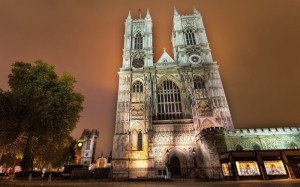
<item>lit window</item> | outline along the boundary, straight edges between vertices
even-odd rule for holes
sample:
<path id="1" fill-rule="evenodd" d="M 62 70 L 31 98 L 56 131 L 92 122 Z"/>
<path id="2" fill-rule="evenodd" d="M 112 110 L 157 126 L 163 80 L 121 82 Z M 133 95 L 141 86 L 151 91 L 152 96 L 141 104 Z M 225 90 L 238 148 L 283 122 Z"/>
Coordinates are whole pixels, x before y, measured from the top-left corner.
<path id="1" fill-rule="evenodd" d="M 187 29 L 185 32 L 186 44 L 189 45 L 196 45 L 196 42 L 194 32 L 193 33 L 192 29 Z"/>
<path id="2" fill-rule="evenodd" d="M 138 135 L 138 151 L 142 151 L 142 132 L 139 132 Z"/>
<path id="3" fill-rule="evenodd" d="M 169 80 L 166 80 L 159 86 L 157 94 L 157 98 L 158 102 L 157 101 L 158 109 L 158 119 L 161 120 L 178 119 L 182 119 L 182 108 L 181 104 L 180 91 L 177 85 L 173 82 Z"/>
<path id="4" fill-rule="evenodd" d="M 133 83 L 133 89 L 132 87 L 133 91 L 134 92 L 139 92 L 137 93 L 142 92 L 143 92 L 143 85 L 140 81 L 136 81 Z"/>
<path id="5" fill-rule="evenodd" d="M 138 32 L 135 36 L 134 41 L 134 49 L 137 49 L 138 50 L 143 48 L 143 38 L 141 34 L 139 33 Z"/>

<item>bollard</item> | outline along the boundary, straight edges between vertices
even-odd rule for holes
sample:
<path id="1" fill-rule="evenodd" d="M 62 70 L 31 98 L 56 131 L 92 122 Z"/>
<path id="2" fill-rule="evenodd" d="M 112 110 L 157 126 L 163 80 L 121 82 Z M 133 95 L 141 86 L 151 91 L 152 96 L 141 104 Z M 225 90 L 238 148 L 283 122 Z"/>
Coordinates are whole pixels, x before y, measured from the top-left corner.
<path id="1" fill-rule="evenodd" d="M 52 173 L 50 173 L 48 178 L 48 182 L 51 182 L 52 177 Z"/>
<path id="2" fill-rule="evenodd" d="M 32 178 L 32 172 L 29 176 L 28 181 L 31 182 Z"/>

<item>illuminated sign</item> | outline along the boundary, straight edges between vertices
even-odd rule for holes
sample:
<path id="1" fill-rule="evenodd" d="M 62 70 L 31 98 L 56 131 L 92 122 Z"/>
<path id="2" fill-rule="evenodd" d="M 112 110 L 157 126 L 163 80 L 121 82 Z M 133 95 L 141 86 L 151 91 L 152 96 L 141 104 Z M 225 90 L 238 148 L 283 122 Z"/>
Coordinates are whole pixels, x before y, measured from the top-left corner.
<path id="1" fill-rule="evenodd" d="M 274 160 L 270 161 L 264 161 L 263 160 L 266 171 L 267 175 L 287 175 L 287 173 L 283 164 L 282 160 Z"/>
<path id="2" fill-rule="evenodd" d="M 260 172 L 256 161 L 237 161 L 236 164 L 237 169 L 239 177 L 240 176 L 259 176 L 260 174 Z"/>

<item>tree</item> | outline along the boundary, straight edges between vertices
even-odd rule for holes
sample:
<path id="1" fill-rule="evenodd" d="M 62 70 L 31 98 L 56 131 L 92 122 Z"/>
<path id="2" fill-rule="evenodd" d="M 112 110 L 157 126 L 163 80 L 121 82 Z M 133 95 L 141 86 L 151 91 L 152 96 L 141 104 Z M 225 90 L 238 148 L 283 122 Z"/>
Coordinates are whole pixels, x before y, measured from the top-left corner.
<path id="1" fill-rule="evenodd" d="M 79 113 L 83 110 L 82 104 L 84 97 L 79 93 L 74 92 L 75 79 L 69 74 L 65 73 L 60 77 L 54 72 L 55 66 L 47 64 L 41 61 L 38 61 L 33 64 L 22 62 L 17 62 L 12 65 L 12 71 L 9 77 L 9 84 L 11 91 L 5 92 L 1 91 L 0 101 L 5 103 L 4 107 L 1 107 L 0 116 L 7 115 L 0 128 L 19 127 L 16 133 L 12 131 L 0 136 L 2 137 L 13 136 L 17 145 L 23 152 L 23 157 L 21 165 L 23 170 L 32 170 L 33 165 L 34 155 L 44 146 L 53 146 L 62 143 L 69 135 L 76 125 L 80 117 Z M 49 154 L 48 151 L 43 154 Z"/>

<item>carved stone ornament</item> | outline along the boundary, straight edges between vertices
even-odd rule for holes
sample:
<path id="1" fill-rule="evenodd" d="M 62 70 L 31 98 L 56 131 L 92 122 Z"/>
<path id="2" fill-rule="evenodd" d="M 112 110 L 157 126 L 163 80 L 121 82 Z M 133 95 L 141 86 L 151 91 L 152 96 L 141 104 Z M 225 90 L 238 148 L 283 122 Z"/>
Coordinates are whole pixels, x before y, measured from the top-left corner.
<path id="1" fill-rule="evenodd" d="M 142 117 L 144 114 L 144 105 L 138 104 L 132 104 L 131 107 L 131 118 L 135 118 L 138 119 L 142 118 Z"/>
<path id="2" fill-rule="evenodd" d="M 199 55 L 200 57 L 201 53 L 201 48 L 197 46 L 190 46 L 186 48 L 187 52 L 187 53 L 189 56 L 194 55 Z"/>
<path id="3" fill-rule="evenodd" d="M 210 116 L 212 115 L 212 111 L 209 100 L 198 100 L 197 103 L 197 108 L 201 116 Z"/>

